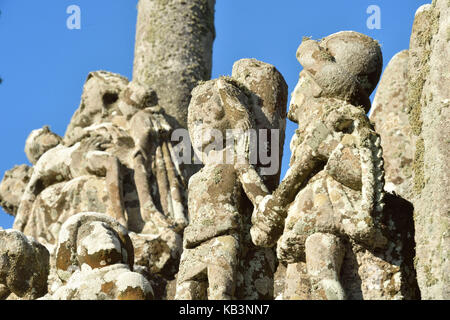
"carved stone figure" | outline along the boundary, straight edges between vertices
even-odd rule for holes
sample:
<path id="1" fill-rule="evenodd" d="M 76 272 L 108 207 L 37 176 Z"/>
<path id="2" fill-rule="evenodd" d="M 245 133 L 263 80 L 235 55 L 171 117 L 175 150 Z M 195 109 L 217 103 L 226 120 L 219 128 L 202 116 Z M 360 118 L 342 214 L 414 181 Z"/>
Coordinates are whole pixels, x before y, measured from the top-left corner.
<path id="1" fill-rule="evenodd" d="M 380 229 L 383 200 L 384 173 L 380 139 L 373 129 L 365 114 L 370 108 L 369 96 L 377 84 L 381 72 L 382 62 L 381 51 L 378 44 L 370 38 L 355 32 L 341 32 L 324 38 L 321 42 L 305 39 L 297 50 L 297 56 L 304 69 L 292 96 L 289 118 L 298 123 L 299 127 L 291 143 L 291 166 L 283 180 L 273 195 L 266 196 L 256 209 L 253 216 L 252 238 L 256 244 L 268 246 L 273 245 L 283 231 L 278 243 L 277 252 L 279 259 L 288 263 L 294 263 L 306 259 L 307 272 L 316 295 L 332 299 L 343 299 L 345 294 L 339 279 L 344 254 L 343 237 L 370 248 L 382 247 L 388 243 Z"/>
<path id="2" fill-rule="evenodd" d="M 34 130 L 32 131 L 26 141 L 25 146 L 25 152 L 29 161 L 34 165 L 43 154 L 47 151 L 55 147 L 62 142 L 62 138 L 49 130 L 51 129 L 47 126 L 42 127 L 44 128 Z"/>
<path id="3" fill-rule="evenodd" d="M 235 297 L 238 279 L 246 276 L 242 272 L 242 260 L 245 259 L 246 223 L 244 201 L 245 195 L 254 204 L 269 192 L 258 172 L 250 162 L 250 152 L 248 130 L 255 128 L 254 117 L 250 108 L 251 91 L 241 83 L 232 78 L 224 77 L 198 85 L 192 92 L 193 97 L 189 106 L 188 121 L 189 131 L 195 152 L 205 166 L 189 180 L 189 204 L 190 222 L 184 233 L 184 248 L 177 280 L 176 299 L 231 299 Z M 270 291 L 262 279 L 254 279 L 267 290 L 266 295 Z M 273 111 L 283 107 L 278 104 L 272 103 Z M 260 102 L 257 106 L 262 111 Z M 277 87 L 276 94 L 281 93 Z M 257 67 L 259 62 L 253 62 Z"/>
<path id="4" fill-rule="evenodd" d="M 123 226 L 113 219 L 103 214 L 95 213 L 80 213 L 68 219 L 62 226 L 56 251 L 56 267 L 58 275 L 62 281 L 62 285 L 55 289 L 53 293 L 43 298 L 47 299 L 81 300 L 101 300 L 108 299 L 131 300 L 153 299 L 153 291 L 151 286 L 144 276 L 133 271 L 134 257 L 134 248 L 127 231 Z"/>
<path id="5" fill-rule="evenodd" d="M 253 202 L 257 196 L 263 196 L 269 192 L 252 165 L 242 164 L 244 170 L 240 169 L 236 160 L 229 158 L 234 156 L 234 143 L 226 145 L 226 129 L 240 129 L 247 130 L 252 128 L 251 119 L 248 109 L 248 99 L 243 91 L 231 81 L 224 78 L 216 79 L 195 87 L 189 108 L 188 119 L 189 132 L 194 149 L 204 164 L 203 168 L 190 178 L 188 203 L 190 215 L 190 222 L 184 233 L 184 248 L 177 280 L 177 299 L 205 299 L 206 289 L 209 300 L 230 299 L 234 296 L 237 270 L 239 262 L 242 221 L 240 204 L 241 186 Z M 206 150 L 216 136 L 223 147 L 216 150 Z M 238 154 L 248 156 L 248 142 L 242 140 Z"/>
<path id="6" fill-rule="evenodd" d="M 126 222 L 122 197 L 120 175 L 120 164 L 118 159 L 110 153 L 105 151 L 109 145 L 114 145 L 115 139 L 125 135 L 111 125 L 109 125 L 87 127 L 82 130 L 85 134 L 83 140 L 76 143 L 70 147 L 59 145 L 49 150 L 41 156 L 33 169 L 33 173 L 22 197 L 14 223 L 14 228 L 24 232 L 29 215 L 32 210 L 32 206 L 36 198 L 42 190 L 58 182 L 71 180 L 75 178 L 91 174 L 99 176 L 106 176 L 110 203 L 108 213 L 126 226 Z M 111 132 L 116 130 L 119 134 L 113 137 Z M 40 143 L 35 140 L 34 144 Z"/>
<path id="7" fill-rule="evenodd" d="M 0 204 L 6 212 L 14 216 L 16 215 L 18 207 L 19 207 L 21 198 L 30 179 L 31 175 L 34 169 L 24 164 L 19 166 L 16 166 L 10 170 L 6 171 L 3 179 L 0 184 Z"/>
<path id="8" fill-rule="evenodd" d="M 137 192 L 139 197 L 141 215 L 146 224 L 142 232 L 146 233 L 150 230 L 144 230 L 157 226 L 166 228 L 173 227 L 178 231 L 182 231 L 187 224 L 187 219 L 185 211 L 185 191 L 186 183 L 178 163 L 174 160 L 171 136 L 173 130 L 168 121 L 164 111 L 158 104 L 158 98 L 154 89 L 133 82 L 130 83 L 121 95 L 119 108 L 124 116 L 129 119 L 127 129 L 135 144 L 135 149 L 131 155 Z M 155 202 L 159 198 L 160 210 Z"/>
<path id="9" fill-rule="evenodd" d="M 4 299 L 13 294 L 18 298 L 27 299 L 35 299 L 41 297 L 47 293 L 47 280 L 49 273 L 49 253 L 45 247 L 33 239 L 16 230 L 4 230 L 0 228 L 0 299 Z"/>

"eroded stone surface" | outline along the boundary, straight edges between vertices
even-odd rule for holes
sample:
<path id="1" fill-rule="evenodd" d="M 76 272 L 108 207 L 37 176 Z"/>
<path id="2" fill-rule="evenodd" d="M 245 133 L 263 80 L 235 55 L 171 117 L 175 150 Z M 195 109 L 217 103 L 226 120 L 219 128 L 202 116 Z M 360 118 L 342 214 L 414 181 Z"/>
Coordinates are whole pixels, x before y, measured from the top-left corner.
<path id="1" fill-rule="evenodd" d="M 259 109 L 259 121 L 266 124 L 268 129 L 281 127 L 284 131 L 284 118 L 283 91 L 285 83 L 282 77 L 274 67 L 254 60 L 236 62 L 232 78 L 224 77 L 201 84 L 193 90 L 188 119 L 189 131 L 195 152 L 204 164 L 203 168 L 189 180 L 189 202 L 190 222 L 184 233 L 184 248 L 177 277 L 176 299 L 226 299 L 239 298 L 254 299 L 269 298 L 273 296 L 273 275 L 276 266 L 273 251 L 269 249 L 258 249 L 251 244 L 249 233 L 250 213 L 248 209 L 269 192 L 254 166 L 250 164 L 250 154 L 249 137 L 241 134 L 255 127 L 255 109 Z M 245 80 L 245 72 L 249 73 L 251 68 L 255 68 L 253 82 L 247 77 L 248 83 L 239 82 L 239 77 Z M 234 144 L 227 143 L 227 133 L 229 129 L 242 130 L 232 133 Z M 268 97 L 272 94 L 277 98 L 270 100 L 254 100 L 261 96 Z M 215 143 L 215 147 L 211 148 L 211 143 Z"/>
<path id="2" fill-rule="evenodd" d="M 297 57 L 304 68 L 292 97 L 289 117 L 300 125 L 291 143 L 291 166 L 277 190 L 260 202 L 253 215 L 252 239 L 257 244 L 271 247 L 278 239 L 277 257 L 287 265 L 283 295 L 279 298 L 296 299 L 384 299 L 415 298 L 414 294 L 402 291 L 403 285 L 414 287 L 405 268 L 411 266 L 410 254 L 407 259 L 402 251 L 395 260 L 390 258 L 392 250 L 399 251 L 412 242 L 413 232 L 409 232 L 409 238 L 399 238 L 403 230 L 386 215 L 384 196 L 384 176 L 382 150 L 379 137 L 374 130 L 365 114 L 370 108 L 369 95 L 377 85 L 382 65 L 381 51 L 378 43 L 366 36 L 352 32 L 341 32 L 325 38 L 319 42 L 305 39 L 297 52 Z M 362 279 L 344 277 L 349 270 L 359 270 Z M 375 259 L 381 255 L 386 259 Z M 348 255 L 357 257 L 349 260 Z M 358 289 L 361 295 L 355 295 Z"/>
<path id="3" fill-rule="evenodd" d="M 151 286 L 144 276 L 133 271 L 134 259 L 134 249 L 127 230 L 115 220 L 106 215 L 97 213 L 80 213 L 68 219 L 63 225 L 61 229 L 56 250 L 56 269 L 61 282 L 59 286 L 54 286 L 53 291 L 43 299 L 68 300 L 101 300 L 108 299 L 131 300 L 141 300 L 153 298 L 153 291 Z"/>
<path id="4" fill-rule="evenodd" d="M 20 203 L 21 198 L 30 179 L 33 171 L 33 168 L 23 164 L 24 165 L 17 166 L 5 172 L 3 179 L 0 184 L 0 204 L 5 211 L 11 215 L 15 216 Z"/>
<path id="5" fill-rule="evenodd" d="M 25 144 L 25 152 L 29 161 L 34 165 L 43 154 L 47 151 L 55 147 L 62 142 L 62 138 L 49 130 L 51 129 L 47 126 L 42 127 L 44 128 L 33 130 L 28 137 Z"/>
<path id="6" fill-rule="evenodd" d="M 26 236 L 22 233 L 13 229 L 6 230 L 0 229 L 0 299 L 4 299 L 13 294 L 17 297 L 23 299 L 35 299 L 47 294 L 47 280 L 49 273 L 49 252 L 45 247 L 32 238 Z"/>
<path id="7" fill-rule="evenodd" d="M 172 118 L 171 125 L 177 128 L 182 127 L 186 128 L 187 122 L 187 114 L 191 91 L 199 80 L 206 80 L 210 78 L 212 62 L 212 47 L 215 36 L 214 20 L 215 0 L 193 0 L 189 1 L 173 0 L 156 1 L 150 0 L 140 0 L 138 4 L 138 14 L 136 32 L 135 54 L 133 72 L 133 80 L 139 83 L 153 87 L 157 94 L 168 115 Z"/>
<path id="8" fill-rule="evenodd" d="M 423 299 L 448 299 L 450 295 L 450 280 L 448 271 L 450 267 L 450 256 L 449 252 L 450 242 L 449 232 L 450 210 L 449 188 L 450 174 L 449 162 L 450 150 L 448 137 L 449 129 L 450 81 L 448 69 L 450 59 L 449 45 L 450 15 L 450 2 L 443 0 L 436 0 L 429 4 L 423 6 L 416 12 L 410 43 L 408 100 L 410 108 L 409 116 L 412 129 L 417 138 L 413 166 L 414 177 L 413 181 L 417 253 L 416 264 L 418 281 Z"/>
<path id="9" fill-rule="evenodd" d="M 385 189 L 390 192 L 394 192 L 411 202 L 413 194 L 413 162 L 416 142 L 416 138 L 413 134 L 409 121 L 408 111 L 409 111 L 407 91 L 408 91 L 408 65 L 409 55 L 407 49 L 395 55 L 389 63 L 382 77 L 376 93 L 372 109 L 371 108 L 370 119 L 374 124 L 375 130 L 380 134 L 385 163 Z"/>

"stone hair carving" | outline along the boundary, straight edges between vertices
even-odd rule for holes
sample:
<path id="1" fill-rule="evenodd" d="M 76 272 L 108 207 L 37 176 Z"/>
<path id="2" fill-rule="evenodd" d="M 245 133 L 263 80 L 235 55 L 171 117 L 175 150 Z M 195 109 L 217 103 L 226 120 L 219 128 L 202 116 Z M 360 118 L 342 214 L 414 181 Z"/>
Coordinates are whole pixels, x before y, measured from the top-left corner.
<path id="1" fill-rule="evenodd" d="M 273 246 L 283 231 L 277 249 L 278 258 L 290 264 L 306 258 L 307 270 L 313 282 L 329 298 L 344 298 L 344 292 L 338 278 L 343 257 L 341 238 L 346 237 L 357 243 L 370 247 L 382 247 L 387 241 L 379 229 L 381 213 L 383 209 L 383 188 L 384 184 L 382 152 L 379 138 L 365 115 L 370 105 L 368 97 L 377 84 L 382 65 L 381 52 L 378 43 L 366 36 L 353 32 L 341 32 L 325 38 L 320 42 L 306 40 L 300 45 L 297 56 L 304 69 L 292 96 L 289 118 L 300 125 L 291 143 L 291 166 L 282 182 L 273 195 L 266 196 L 256 209 L 253 216 L 252 238 L 256 245 Z M 318 253 L 314 253 L 317 246 L 321 247 Z"/>
<path id="2" fill-rule="evenodd" d="M 26 236 L 21 232 L 14 230 L 4 230 L 0 228 L 0 300 L 5 299 L 11 294 L 23 299 L 35 299 L 41 297 L 47 293 L 47 280 L 49 273 L 49 253 L 45 247 L 32 238 Z"/>
<path id="3" fill-rule="evenodd" d="M 132 272 L 134 261 L 134 248 L 126 228 L 110 217 L 100 213 L 80 213 L 68 219 L 62 226 L 56 251 L 56 267 L 58 275 L 64 283 L 45 299 L 106 299 L 135 300 L 152 299 L 153 291 L 149 282 L 140 273 Z"/>

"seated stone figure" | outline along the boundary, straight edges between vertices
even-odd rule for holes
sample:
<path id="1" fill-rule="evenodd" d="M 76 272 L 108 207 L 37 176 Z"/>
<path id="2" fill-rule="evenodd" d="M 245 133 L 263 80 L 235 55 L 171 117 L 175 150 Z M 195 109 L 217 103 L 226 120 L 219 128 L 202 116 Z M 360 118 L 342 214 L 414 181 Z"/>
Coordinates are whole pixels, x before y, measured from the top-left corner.
<path id="1" fill-rule="evenodd" d="M 49 273 L 49 253 L 45 247 L 32 238 L 26 236 L 21 232 L 14 230 L 4 230 L 0 228 L 0 300 L 5 299 L 12 294 L 21 299 L 35 299 L 41 297 L 47 293 L 47 280 Z"/>
<path id="2" fill-rule="evenodd" d="M 268 194 L 268 190 L 252 165 L 248 163 L 249 141 L 245 136 L 234 135 L 232 139 L 233 143 L 226 143 L 226 129 L 241 129 L 241 133 L 253 127 L 253 119 L 248 110 L 248 98 L 243 90 L 232 80 L 225 78 L 208 81 L 196 87 L 193 91 L 188 113 L 188 122 L 189 132 L 194 149 L 204 166 L 200 171 L 191 177 L 188 190 L 189 194 L 188 205 L 191 220 L 184 233 L 184 246 L 177 280 L 176 299 L 206 299 L 230 299 L 234 297 L 243 239 L 243 216 L 242 199 L 245 195 L 254 203 L 260 198 Z M 237 160 L 234 147 L 241 158 Z"/>
<path id="3" fill-rule="evenodd" d="M 131 81 L 120 96 L 120 101 L 118 107 L 127 120 L 127 130 L 133 139 L 135 146 L 131 156 L 131 160 L 134 171 L 134 178 L 139 199 L 141 215 L 145 223 L 142 232 L 147 233 L 155 233 L 152 229 L 160 227 L 166 228 L 173 227 L 177 232 L 182 231 L 187 224 L 185 205 L 185 194 L 186 182 L 178 164 L 173 157 L 173 148 L 171 140 L 172 128 L 164 111 L 158 104 L 158 98 L 155 91 L 151 88 Z M 158 198 L 160 203 L 156 203 Z"/>
<path id="4" fill-rule="evenodd" d="M 25 149 L 32 163 L 36 162 L 33 168 L 33 172 L 21 199 L 14 224 L 15 229 L 28 233 L 27 225 L 29 218 L 33 211 L 33 204 L 40 193 L 48 187 L 64 181 L 68 181 L 82 176 L 91 175 L 106 177 L 106 182 L 109 199 L 106 212 L 126 226 L 126 220 L 123 202 L 120 163 L 127 160 L 127 150 L 132 150 L 129 135 L 119 126 L 112 123 L 112 119 L 117 112 L 117 102 L 119 94 L 126 84 L 126 79 L 118 75 L 106 72 L 91 72 L 85 83 L 80 107 L 74 115 L 63 140 L 51 132 L 48 127 L 33 131 L 27 139 Z M 35 228 L 31 222 L 31 229 Z M 60 145 L 55 143 L 61 141 Z"/>
<path id="5" fill-rule="evenodd" d="M 144 300 L 153 298 L 153 291 L 151 285 L 141 274 L 133 272 L 134 250 L 131 240 L 126 229 L 115 220 L 106 215 L 97 213 L 80 213 L 68 219 L 63 225 L 60 232 L 58 245 L 56 249 L 56 266 L 58 275 L 63 284 L 43 299 L 68 300 L 99 300 L 108 299 L 131 300 Z"/>
<path id="6" fill-rule="evenodd" d="M 291 142 L 292 155 L 289 169 L 280 185 L 272 195 L 266 196 L 256 209 L 252 218 L 253 226 L 251 232 L 253 243 L 264 246 L 273 246 L 278 239 L 277 254 L 280 260 L 286 263 L 306 261 L 307 272 L 310 278 L 314 299 L 344 299 L 345 295 L 339 277 L 345 250 L 342 241 L 348 240 L 370 248 L 382 247 L 388 243 L 381 229 L 381 214 L 383 207 L 384 172 L 380 140 L 366 116 L 370 106 L 369 96 L 376 86 L 381 73 L 382 57 L 378 43 L 367 36 L 354 32 L 341 32 L 329 36 L 318 42 L 305 38 L 297 52 L 297 57 L 304 68 L 300 75 L 300 79 L 293 93 L 288 117 L 300 125 Z"/>
<path id="7" fill-rule="evenodd" d="M 85 134 L 82 140 L 69 147 L 60 144 L 44 153 L 39 159 L 33 168 L 33 172 L 22 197 L 14 223 L 14 228 L 20 231 L 24 231 L 30 213 L 34 202 L 39 193 L 47 187 L 59 182 L 66 181 L 85 175 L 93 174 L 99 176 L 106 176 L 110 200 L 108 212 L 126 226 L 126 222 L 122 199 L 120 176 L 120 163 L 118 158 L 105 150 L 111 145 L 122 137 L 127 136 L 124 131 L 107 124 L 103 125 L 92 126 L 82 129 Z M 39 144 L 39 141 L 33 141 L 34 144 Z"/>

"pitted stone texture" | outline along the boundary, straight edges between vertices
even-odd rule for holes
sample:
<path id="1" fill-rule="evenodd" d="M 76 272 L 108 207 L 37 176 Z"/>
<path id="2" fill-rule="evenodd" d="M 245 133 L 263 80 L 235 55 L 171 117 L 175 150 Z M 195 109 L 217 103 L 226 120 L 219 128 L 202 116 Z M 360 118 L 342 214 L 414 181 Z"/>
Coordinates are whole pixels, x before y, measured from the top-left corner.
<path id="1" fill-rule="evenodd" d="M 188 123 L 189 131 L 194 150 L 205 166 L 190 179 L 188 204 L 190 215 L 190 224 L 186 227 L 184 235 L 184 249 L 177 278 L 176 299 L 269 299 L 273 297 L 273 274 L 276 268 L 274 250 L 255 247 L 251 242 L 249 231 L 250 227 L 250 208 L 269 192 L 255 166 L 249 164 L 250 156 L 249 137 L 234 133 L 230 140 L 235 142 L 231 146 L 227 140 L 227 130 L 238 129 L 242 132 L 255 128 L 255 113 L 262 114 L 265 106 L 269 119 L 275 119 L 272 124 L 275 128 L 283 123 L 283 115 L 276 116 L 284 106 L 276 99 L 262 104 L 253 99 L 257 93 L 266 97 L 271 95 L 270 91 L 282 101 L 283 91 L 279 88 L 284 82 L 281 76 L 272 66 L 256 61 L 248 61 L 255 70 L 253 83 L 247 76 L 248 83 L 244 84 L 234 78 L 224 77 L 202 83 L 193 90 L 189 110 Z M 236 71 L 237 76 L 241 72 L 245 73 L 245 69 Z M 261 81 L 259 88 L 257 81 Z M 245 61 L 240 64 L 245 66 Z"/>
<path id="2" fill-rule="evenodd" d="M 76 271 L 70 278 L 66 284 L 60 287 L 51 295 L 47 295 L 41 300 L 151 300 L 153 297 L 153 291 L 149 282 L 140 274 L 135 272 L 131 272 L 128 266 L 123 264 L 117 264 L 111 265 L 98 269 L 91 269 L 86 263 L 81 269 Z"/>
<path id="3" fill-rule="evenodd" d="M 49 253 L 45 247 L 30 237 L 25 236 L 23 233 L 13 230 L 4 230 L 0 229 L 0 298 L 4 299 L 11 294 L 23 299 L 35 299 L 47 294 L 47 280 L 49 273 Z"/>
<path id="4" fill-rule="evenodd" d="M 6 212 L 14 216 L 16 215 L 20 202 L 20 200 L 31 177 L 33 170 L 33 168 L 26 165 L 19 165 L 21 166 L 16 166 L 12 169 L 5 172 L 3 179 L 0 184 L 0 204 Z"/>
<path id="5" fill-rule="evenodd" d="M 42 127 L 44 128 L 33 130 L 28 137 L 25 144 L 25 152 L 29 161 L 34 165 L 45 152 L 55 147 L 62 142 L 62 138 L 49 130 L 51 129 L 47 126 Z"/>
<path id="6" fill-rule="evenodd" d="M 340 279 L 347 300 L 400 300 L 421 299 L 413 263 L 415 252 L 413 216 L 413 207 L 409 202 L 397 196 L 386 194 L 386 204 L 383 214 L 383 222 L 387 227 L 389 242 L 386 249 L 370 250 L 352 242 L 344 241 L 344 250 L 345 254 L 342 263 Z M 279 287 L 277 299 L 283 300 L 299 300 L 326 299 L 327 297 L 321 295 L 321 290 L 312 290 L 311 276 L 308 275 L 306 261 L 301 259 L 297 262 L 287 264 L 287 268 L 280 264 L 275 279 Z"/>
<path id="7" fill-rule="evenodd" d="M 118 101 L 120 93 L 124 90 L 128 83 L 128 79 L 117 74 L 104 71 L 97 71 L 89 73 L 83 88 L 83 92 L 80 105 L 74 114 L 66 130 L 64 138 L 64 144 L 70 146 L 80 140 L 80 136 L 85 134 L 82 129 L 90 126 L 95 123 L 107 122 L 118 112 Z"/>
<path id="8" fill-rule="evenodd" d="M 272 132 L 267 131 L 267 139 L 263 140 L 258 140 L 258 146 L 267 145 L 267 154 L 273 152 L 278 155 L 278 166 L 273 173 L 267 175 L 263 174 L 262 177 L 269 190 L 273 191 L 279 182 L 285 136 L 286 120 L 286 110 L 288 90 L 286 82 L 280 72 L 272 65 L 253 59 L 241 59 L 233 64 L 232 77 L 237 80 L 248 88 L 250 92 L 250 109 L 254 117 L 255 127 L 258 131 L 266 129 L 270 130 L 274 130 L 276 144 L 272 146 L 271 136 Z M 258 163 L 258 168 L 261 173 L 261 167 L 266 167 Z"/>
<path id="9" fill-rule="evenodd" d="M 414 288 L 414 273 L 409 271 L 412 262 L 410 249 L 414 247 L 412 230 L 398 225 L 384 202 L 384 170 L 380 138 L 374 130 L 366 115 L 370 105 L 369 96 L 378 82 L 382 64 L 380 47 L 373 39 L 355 32 L 339 32 L 318 42 L 307 39 L 300 46 L 296 56 L 304 67 L 292 96 L 289 118 L 300 125 L 291 142 L 292 157 L 289 170 L 280 185 L 273 194 L 264 198 L 255 210 L 252 219 L 252 239 L 257 244 L 271 247 L 278 238 L 277 255 L 281 262 L 289 265 L 286 272 L 286 278 L 297 275 L 299 282 L 297 286 L 290 280 L 284 284 L 287 297 L 318 299 L 401 299 L 414 298 L 414 292 L 406 291 L 404 287 Z M 347 275 L 356 274 L 355 268 L 361 271 L 361 279 L 352 278 Z M 399 214 L 405 214 L 404 208 L 396 208 Z M 357 255 L 359 246 L 366 253 Z M 409 249 L 408 254 L 402 250 L 405 246 Z M 358 257 L 349 260 L 353 254 Z"/>
<path id="10" fill-rule="evenodd" d="M 307 72 L 311 73 L 315 81 L 320 88 L 317 94 L 323 97 L 329 97 L 338 98 L 346 101 L 351 104 L 358 106 L 363 106 L 368 113 L 370 106 L 369 96 L 376 86 L 382 71 L 382 56 L 381 49 L 377 41 L 360 33 L 349 31 L 343 31 L 327 36 L 319 42 L 309 39 L 305 39 L 299 47 L 297 51 L 297 58 Z"/>
<path id="11" fill-rule="evenodd" d="M 450 79 L 449 75 L 450 53 L 449 39 L 450 21 L 450 3 L 445 0 L 435 0 L 430 4 L 422 6 L 416 13 L 410 43 L 409 74 L 410 78 L 408 91 L 410 110 L 410 122 L 414 133 L 418 135 L 414 159 L 414 198 L 416 239 L 417 247 L 416 268 L 422 299 L 450 299 L 450 279 L 448 270 L 450 269 L 450 206 L 449 182 L 450 178 L 450 150 L 448 137 L 450 130 Z"/>
<path id="12" fill-rule="evenodd" d="M 115 220 L 105 214 L 92 213 L 80 213 L 69 218 L 63 225 L 60 232 L 56 252 L 56 267 L 59 277 L 62 281 L 59 287 L 55 286 L 54 291 L 44 298 L 49 299 L 66 299 L 70 300 L 85 299 L 105 299 L 140 300 L 153 298 L 153 291 L 148 281 L 140 273 L 132 272 L 134 263 L 134 249 L 127 230 Z"/>
<path id="13" fill-rule="evenodd" d="M 59 275 L 62 280 L 66 280 L 75 270 L 80 268 L 83 264 L 87 264 L 92 268 L 100 268 L 106 265 L 119 263 L 128 264 L 131 269 L 134 263 L 134 249 L 130 238 L 127 229 L 112 218 L 104 214 L 89 212 L 77 214 L 69 218 L 62 226 L 59 234 L 58 243 L 56 250 L 56 266 Z"/>
<path id="14" fill-rule="evenodd" d="M 154 88 L 162 105 L 167 113 L 173 120 L 170 124 L 176 128 L 182 127 L 186 128 L 187 114 L 191 91 L 199 80 L 207 80 L 211 77 L 212 55 L 212 47 L 215 36 L 214 21 L 214 12 L 215 0 L 193 0 L 189 1 L 175 0 L 140 0 L 138 4 L 138 17 L 136 31 L 135 55 L 133 73 L 133 80 Z"/>
<path id="15" fill-rule="evenodd" d="M 407 49 L 395 55 L 389 63 L 382 77 L 376 93 L 370 115 L 370 119 L 374 124 L 375 130 L 380 134 L 385 163 L 385 189 L 390 192 L 394 192 L 411 202 L 413 194 L 413 163 L 416 140 L 411 128 L 408 114 L 409 110 L 407 93 L 408 87 L 408 65 L 409 55 Z"/>
<path id="16" fill-rule="evenodd" d="M 133 243 L 135 251 L 135 265 L 144 266 L 147 272 L 153 275 L 157 274 L 165 276 L 167 278 L 173 278 L 178 271 L 179 260 L 181 255 L 182 241 L 182 237 L 174 231 L 169 231 L 159 235 L 129 233 Z"/>

